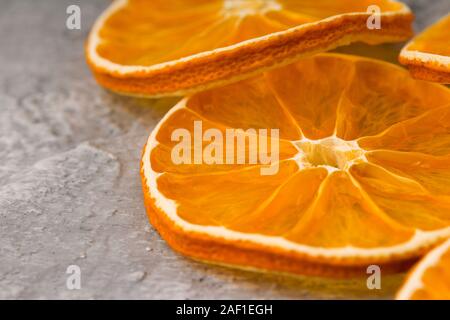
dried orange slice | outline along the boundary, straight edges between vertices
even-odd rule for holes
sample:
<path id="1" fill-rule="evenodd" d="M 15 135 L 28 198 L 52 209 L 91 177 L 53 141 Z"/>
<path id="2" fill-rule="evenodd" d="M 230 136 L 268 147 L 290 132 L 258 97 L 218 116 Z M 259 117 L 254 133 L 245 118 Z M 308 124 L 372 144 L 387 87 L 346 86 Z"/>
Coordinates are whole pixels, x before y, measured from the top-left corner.
<path id="1" fill-rule="evenodd" d="M 212 262 L 286 272 L 333 275 L 355 271 L 373 263 L 391 265 L 417 257 L 450 234 L 450 90 L 444 86 L 412 79 L 406 70 L 385 62 L 353 56 L 334 54 L 320 54 L 301 61 L 234 84 L 196 94 L 182 100 L 162 119 L 150 136 L 143 153 L 141 172 L 146 206 L 150 220 L 173 248 L 191 257 Z M 209 138 L 188 146 L 189 161 L 182 163 L 174 160 L 173 156 L 180 143 L 173 131 L 181 128 L 195 137 L 199 122 L 203 133 L 212 128 L 226 138 L 228 128 L 242 128 L 249 136 L 268 137 L 267 132 L 250 130 L 279 129 L 278 161 L 253 163 L 249 161 L 211 162 L 207 152 L 216 141 L 222 154 L 235 160 L 236 148 Z M 204 151 L 205 161 L 191 160 L 199 149 Z M 269 169 L 279 167 L 275 174 L 262 174 L 262 168 Z M 255 144 L 249 142 L 244 153 L 248 156 Z M 260 150 L 265 156 L 272 152 L 268 148 Z"/>
<path id="2" fill-rule="evenodd" d="M 401 51 L 399 59 L 401 63 L 407 66 L 413 76 L 418 79 L 450 84 L 450 13 L 415 38 Z"/>
<path id="3" fill-rule="evenodd" d="M 402 300 L 450 300 L 450 240 L 447 241 L 427 254 L 414 268 L 408 276 L 404 284 L 397 294 L 397 299 Z"/>
<path id="4" fill-rule="evenodd" d="M 87 43 L 87 59 L 99 83 L 107 88 L 120 93 L 150 96 L 182 95 L 238 80 L 266 69 L 291 62 L 300 57 L 327 50 L 356 41 L 373 44 L 406 40 L 412 33 L 411 27 L 412 15 L 408 7 L 400 2 L 389 0 L 188 0 L 121 0 L 115 2 L 99 17 L 92 30 Z M 366 22 L 373 17 L 373 12 L 367 9 L 374 4 L 381 10 L 381 29 L 369 29 Z"/>

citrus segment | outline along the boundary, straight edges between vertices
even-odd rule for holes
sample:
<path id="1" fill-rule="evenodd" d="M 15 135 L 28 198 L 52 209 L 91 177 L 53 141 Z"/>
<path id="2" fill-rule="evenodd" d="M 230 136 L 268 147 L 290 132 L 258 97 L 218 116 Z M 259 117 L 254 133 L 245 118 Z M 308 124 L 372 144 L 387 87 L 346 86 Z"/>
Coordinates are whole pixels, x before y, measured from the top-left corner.
<path id="1" fill-rule="evenodd" d="M 207 261 L 273 270 L 301 273 L 330 274 L 326 270 L 338 266 L 339 274 L 375 263 L 392 266 L 419 256 L 450 234 L 449 161 L 445 146 L 450 129 L 446 124 L 446 111 L 450 102 L 450 90 L 443 86 L 410 79 L 407 71 L 383 62 L 359 57 L 333 54 L 321 54 L 238 83 L 207 91 L 184 99 L 165 116 L 152 133 L 145 148 L 142 161 L 142 173 L 146 206 L 151 220 L 172 247 L 192 257 Z M 263 136 L 259 130 L 280 127 L 279 154 L 271 163 L 190 163 L 174 164 L 170 154 L 179 142 L 171 139 L 172 131 L 182 128 L 191 133 L 195 131 L 194 122 L 202 120 L 203 129 L 215 129 L 225 137 L 227 130 L 234 128 L 244 129 L 258 139 Z M 387 77 L 374 76 L 367 85 L 367 73 L 359 70 L 384 71 Z M 357 101 L 362 110 L 348 107 L 344 99 Z M 342 77 L 327 71 L 342 64 Z M 200 139 L 197 147 L 205 151 L 210 142 Z M 278 169 L 266 176 L 260 171 L 267 166 Z M 383 84 L 386 78 L 398 80 L 389 88 Z M 274 156 L 274 151 L 270 148 L 263 150 L 263 157 Z M 250 143 L 244 147 L 247 156 L 254 146 Z M 370 127 L 366 119 L 372 119 L 380 125 Z M 315 70 L 309 78 L 300 70 Z M 323 92 L 323 98 L 315 97 L 312 92 Z M 382 121 L 371 108 L 377 108 Z M 344 121 L 350 130 L 342 130 Z M 222 145 L 224 154 L 229 151 Z M 234 145 L 233 152 L 239 152 Z"/>
<path id="2" fill-rule="evenodd" d="M 330 174 L 324 182 L 317 196 L 311 204 L 306 214 L 298 220 L 297 224 L 285 236 L 291 241 L 313 247 L 330 248 L 344 248 L 348 246 L 362 248 L 386 247 L 405 242 L 411 238 L 414 233 L 412 229 L 407 229 L 388 218 L 385 213 L 375 206 L 369 197 L 352 180 L 346 172 L 338 171 Z M 364 238 L 360 235 L 364 229 Z"/>
<path id="3" fill-rule="evenodd" d="M 450 300 L 450 240 L 448 240 L 427 254 L 414 268 L 409 274 L 404 284 L 397 294 L 397 300 Z"/>
<path id="4" fill-rule="evenodd" d="M 163 123 L 156 137 L 158 144 L 152 151 L 150 156 L 153 160 L 154 168 L 155 172 L 192 173 L 198 174 L 208 172 L 220 172 L 224 171 L 237 170 L 248 167 L 246 163 L 241 164 L 236 161 L 231 161 L 231 163 L 224 165 L 212 163 L 206 166 L 200 166 L 194 162 L 194 157 L 196 148 L 203 161 L 209 162 L 209 157 L 215 157 L 214 150 L 208 153 L 209 147 L 216 143 L 222 154 L 220 157 L 223 163 L 227 162 L 225 155 L 233 153 L 233 158 L 237 158 L 240 153 L 244 153 L 247 159 L 251 152 L 258 152 L 262 156 L 270 156 L 271 144 L 268 138 L 266 152 L 258 147 L 259 142 L 258 131 L 259 127 L 238 126 L 237 128 L 242 129 L 242 138 L 245 138 L 245 144 L 238 151 L 238 137 L 233 138 L 234 143 L 227 142 L 227 129 L 232 129 L 223 123 L 207 120 L 208 114 L 208 104 L 205 102 L 205 107 L 198 110 L 203 111 L 205 115 L 201 115 L 188 107 L 178 110 L 170 115 L 170 120 Z M 280 130 L 280 138 L 278 144 L 278 160 L 284 160 L 292 158 L 297 154 L 297 148 L 288 140 L 283 139 L 283 130 Z M 183 148 L 176 148 L 180 143 L 181 138 L 176 135 L 178 129 L 182 129 L 184 133 L 188 135 L 189 143 Z M 180 157 L 184 156 L 183 151 L 189 153 L 188 157 L 193 159 L 191 163 L 174 163 L 173 158 L 174 154 Z M 209 139 L 203 139 L 204 135 L 209 130 L 213 130 L 220 135 L 220 141 L 215 141 L 214 136 Z M 199 142 L 197 149 L 193 144 L 196 138 Z M 275 120 L 276 121 L 267 123 L 282 125 L 283 124 Z M 237 124 L 244 125 L 239 118 Z M 298 137 L 295 131 L 291 137 Z M 201 135 L 201 139 L 197 139 L 197 135 Z M 256 141 L 256 145 L 249 142 Z M 202 99 L 198 101 L 208 101 Z M 251 115 L 247 115 L 247 120 Z M 252 110 L 249 107 L 247 111 Z M 277 119 L 276 116 L 271 119 Z M 222 110 L 217 113 L 221 114 Z"/>
<path id="5" fill-rule="evenodd" d="M 442 90 L 430 84 L 417 82 L 404 72 L 393 72 L 393 66 L 389 64 L 376 64 L 365 60 L 355 62 L 353 71 L 355 74 L 349 82 L 347 87 L 342 94 L 339 105 L 339 113 L 343 116 L 337 117 L 336 130 L 336 135 L 346 140 L 350 140 L 379 133 L 397 123 L 419 115 L 437 106 L 442 106 L 442 101 L 446 101 L 446 97 Z"/>
<path id="6" fill-rule="evenodd" d="M 187 104 L 187 108 L 195 112 L 204 118 L 229 127 L 246 129 L 275 128 L 280 128 L 280 139 L 296 140 L 301 138 L 301 132 L 295 121 L 291 118 L 290 114 L 270 91 L 267 90 L 267 85 L 257 79 L 250 79 L 244 83 L 233 84 L 223 88 L 220 92 L 212 91 L 201 92 L 194 96 Z M 242 114 L 242 108 L 245 108 L 246 112 Z"/>
<path id="7" fill-rule="evenodd" d="M 333 0 L 303 1 L 268 0 L 241 0 L 177 1 L 117 0 L 98 18 L 87 41 L 87 59 L 99 83 L 107 88 L 120 93 L 150 96 L 180 95 L 239 80 L 266 69 L 291 62 L 300 57 L 327 50 L 356 41 L 361 41 L 372 44 L 406 40 L 411 34 L 412 14 L 407 6 L 395 1 L 382 0 L 370 1 L 348 0 L 337 2 Z M 372 15 L 367 8 L 375 4 L 381 11 L 382 29 L 367 28 L 367 21 Z"/>
<path id="8" fill-rule="evenodd" d="M 444 228 L 450 224 L 450 198 L 436 196 L 430 193 L 421 186 L 417 181 L 392 174 L 385 169 L 371 164 L 364 164 L 352 167 L 351 172 L 377 207 L 381 209 L 390 217 L 404 226 L 422 230 L 435 230 L 440 228 Z"/>
<path id="9" fill-rule="evenodd" d="M 450 83 L 450 22 L 450 14 L 449 14 L 423 32 L 406 45 L 401 52 L 399 58 L 400 62 L 408 67 L 411 73 L 415 78 L 442 83 Z"/>
<path id="10" fill-rule="evenodd" d="M 295 173 L 298 168 L 294 161 L 285 161 L 280 163 L 279 171 L 276 175 L 261 176 L 259 168 L 252 168 L 245 170 L 228 172 L 214 175 L 184 175 L 164 174 L 160 176 L 157 182 L 160 189 L 168 198 L 177 199 L 179 216 L 184 220 L 193 224 L 228 227 L 238 218 L 246 215 L 256 210 L 287 178 Z M 211 188 L 209 182 L 214 179 L 216 188 Z M 187 190 L 186 186 L 193 186 Z"/>
<path id="11" fill-rule="evenodd" d="M 350 80 L 354 67 L 352 62 L 344 58 L 327 59 L 326 57 L 318 57 L 315 59 L 306 59 L 303 64 L 291 65 L 278 69 L 266 74 L 266 78 L 270 89 L 270 94 L 278 99 L 279 103 L 290 113 L 295 121 L 300 126 L 304 136 L 310 139 L 319 139 L 332 135 L 335 127 L 336 117 L 336 110 L 339 104 L 342 92 Z M 303 108 L 297 108 L 300 104 Z"/>
<path id="12" fill-rule="evenodd" d="M 396 124 L 392 126 L 385 131 L 378 135 L 360 138 L 358 142 L 363 147 L 369 149 L 389 149 L 401 151 L 411 151 L 424 153 L 438 156 L 450 154 L 450 106 L 444 106 L 430 110 L 423 114 Z"/>
<path id="13" fill-rule="evenodd" d="M 447 187 L 450 185 L 450 156 L 435 156 L 418 153 L 390 151 L 375 151 L 366 154 L 366 156 L 370 162 L 379 164 L 391 172 L 406 178 L 410 178 L 418 183 L 431 194 L 436 195 L 446 195 L 450 196 L 450 188 Z"/>
<path id="14" fill-rule="evenodd" d="M 267 235 L 283 235 L 294 227 L 305 213 L 318 190 L 322 182 L 327 177 L 327 171 L 323 168 L 309 168 L 295 173 L 287 179 L 273 192 L 271 196 L 266 198 L 257 209 L 247 215 L 243 215 L 232 224 L 230 228 L 241 232 L 252 233 L 257 233 Z"/>

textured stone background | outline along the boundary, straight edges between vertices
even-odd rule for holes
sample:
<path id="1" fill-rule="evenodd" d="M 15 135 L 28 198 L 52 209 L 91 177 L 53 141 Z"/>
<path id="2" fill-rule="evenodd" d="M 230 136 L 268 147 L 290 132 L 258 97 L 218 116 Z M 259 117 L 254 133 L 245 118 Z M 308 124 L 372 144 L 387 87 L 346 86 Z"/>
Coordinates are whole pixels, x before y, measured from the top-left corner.
<path id="1" fill-rule="evenodd" d="M 391 298 L 402 279 L 402 275 L 383 277 L 383 290 L 374 292 L 366 289 L 365 279 L 337 280 L 259 274 L 206 265 L 192 261 L 171 251 L 147 221 L 143 207 L 138 169 L 141 149 L 151 129 L 177 99 L 152 101 L 121 97 L 104 91 L 96 85 L 84 61 L 83 44 L 94 18 L 108 5 L 109 0 L 0 0 L 0 298 L 5 299 L 66 299 L 145 298 L 166 299 L 225 298 Z M 450 10 L 450 0 L 411 1 L 418 17 L 416 28 L 420 29 Z M 65 30 L 66 7 L 71 4 L 80 4 L 82 11 L 82 31 Z M 72 264 L 80 265 L 82 272 L 82 290 L 66 290 L 66 268 Z M 359 46 L 356 50 L 367 50 Z"/>

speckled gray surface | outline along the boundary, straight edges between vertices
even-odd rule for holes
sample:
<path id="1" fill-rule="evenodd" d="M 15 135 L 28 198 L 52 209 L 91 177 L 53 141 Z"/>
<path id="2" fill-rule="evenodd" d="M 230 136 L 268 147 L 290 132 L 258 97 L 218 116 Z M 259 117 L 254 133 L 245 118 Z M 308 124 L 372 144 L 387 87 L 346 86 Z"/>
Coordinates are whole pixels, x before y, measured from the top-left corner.
<path id="1" fill-rule="evenodd" d="M 351 298 L 391 298 L 403 276 L 383 276 L 382 289 L 371 291 L 366 288 L 365 279 L 339 280 L 260 274 L 201 264 L 181 256 L 171 250 L 148 223 L 143 206 L 139 174 L 139 161 L 141 149 L 151 130 L 176 99 L 152 101 L 122 97 L 106 92 L 97 86 L 85 65 L 83 53 L 84 40 L 94 19 L 108 4 L 109 0 L 39 0 L 0 0 L 0 281 L 0 299 L 82 299 L 127 298 L 131 299 L 242 298 L 252 299 Z M 416 9 L 418 30 L 450 10 L 450 0 L 411 1 Z M 66 6 L 79 3 L 82 10 L 82 31 L 70 31 L 65 28 Z M 73 263 L 81 267 L 82 290 L 66 289 L 66 268 Z"/>

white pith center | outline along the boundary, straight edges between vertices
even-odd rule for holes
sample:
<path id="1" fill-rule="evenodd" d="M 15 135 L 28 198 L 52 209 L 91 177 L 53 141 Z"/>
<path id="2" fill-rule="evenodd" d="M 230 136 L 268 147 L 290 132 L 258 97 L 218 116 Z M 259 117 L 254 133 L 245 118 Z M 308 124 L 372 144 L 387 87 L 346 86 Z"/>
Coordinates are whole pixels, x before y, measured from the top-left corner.
<path id="1" fill-rule="evenodd" d="M 277 11 L 282 9 L 281 5 L 275 0 L 224 0 L 223 10 L 225 15 L 232 16 L 238 16 L 243 17 L 249 15 L 264 14 L 270 11 Z"/>
<path id="2" fill-rule="evenodd" d="M 302 139 L 294 143 L 299 151 L 298 158 L 298 162 L 302 168 L 313 167 L 325 167 L 330 171 L 343 170 L 347 170 L 355 163 L 363 161 L 367 161 L 365 157 L 365 150 L 361 149 L 356 141 L 347 141 L 333 136 L 317 140 Z"/>

